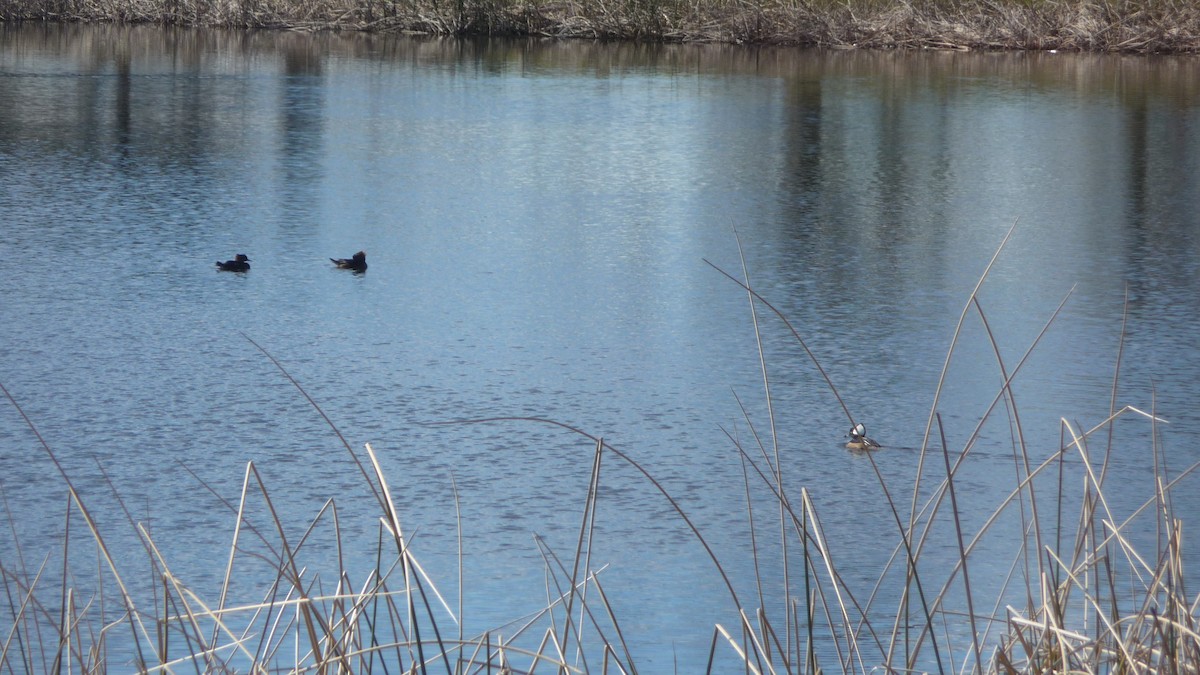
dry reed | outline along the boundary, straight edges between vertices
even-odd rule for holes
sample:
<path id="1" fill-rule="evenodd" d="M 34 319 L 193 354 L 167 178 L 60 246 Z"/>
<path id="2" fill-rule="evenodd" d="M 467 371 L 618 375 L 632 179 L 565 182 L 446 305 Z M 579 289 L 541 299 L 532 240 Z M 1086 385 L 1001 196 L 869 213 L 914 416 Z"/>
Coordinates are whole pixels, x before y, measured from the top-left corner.
<path id="1" fill-rule="evenodd" d="M 962 312 L 942 372 L 945 379 L 965 322 L 973 315 L 980 321 L 995 357 L 1000 386 L 993 401 L 961 450 L 949 448 L 938 409 L 939 383 L 919 461 L 920 465 L 940 453 L 945 476 L 922 504 L 919 468 L 907 523 L 871 453 L 866 454 L 895 520 L 897 541 L 890 565 L 900 565 L 904 588 L 899 605 L 889 612 L 872 609 L 879 586 L 864 603 L 843 579 L 821 529 L 807 489 L 802 489 L 796 510 L 779 480 L 782 472 L 756 431 L 752 433 L 757 451 L 728 436 L 774 500 L 783 505 L 781 515 L 802 554 L 804 616 L 786 610 L 772 620 L 742 621 L 747 637 L 718 626 L 713 638 L 725 640 L 752 672 L 814 673 L 823 670 L 909 672 L 925 670 L 1000 673 L 1086 672 L 1157 672 L 1194 673 L 1200 671 L 1200 599 L 1186 596 L 1182 541 L 1183 520 L 1172 511 L 1170 491 L 1200 467 L 1195 463 L 1173 477 L 1166 474 L 1159 437 L 1160 416 L 1133 407 L 1116 405 L 1124 327 L 1113 377 L 1110 412 L 1107 418 L 1086 431 L 1062 419 L 1063 443 L 1049 452 L 1028 447 L 1011 383 L 1066 303 L 1065 297 L 1017 364 L 1005 364 L 978 294 L 1016 226 L 1015 222 L 981 275 Z M 982 427 L 998 407 L 1008 412 L 1019 479 L 975 532 L 964 531 L 955 491 L 956 473 L 977 445 Z M 1140 417 L 1148 425 L 1158 489 L 1126 519 L 1119 521 L 1107 505 L 1104 488 L 1110 458 L 1115 455 L 1113 423 L 1125 416 Z M 1027 588 L 1023 608 L 1004 603 L 1003 589 L 990 612 L 983 610 L 968 573 L 969 563 L 998 520 L 1014 508 L 1020 513 L 1022 539 L 1010 543 L 1017 562 L 1002 588 L 1014 582 Z M 1082 491 L 1075 541 L 1068 557 L 1045 533 L 1064 531 L 1063 510 L 1071 501 L 1064 476 L 1068 458 L 1080 462 Z M 932 542 L 940 518 L 949 518 L 958 560 L 948 572 L 921 566 L 922 553 Z M 826 619 L 820 623 L 837 652 L 837 664 L 819 664 L 813 649 L 815 607 Z M 1162 533 L 1158 549 L 1148 556 L 1131 545 L 1129 532 L 1148 528 L 1138 517 L 1150 518 Z M 778 316 L 816 364 L 816 359 L 783 313 L 748 285 L 721 270 L 749 293 L 752 309 L 760 304 Z M 1057 504 L 1039 506 L 1035 481 L 1052 480 L 1057 469 Z M 968 645 L 964 651 L 951 648 L 955 636 L 946 626 L 967 623 Z M 849 418 L 854 419 L 819 363 L 817 367 Z M 793 637 L 789 649 L 767 648 L 781 636 Z M 956 583 L 962 585 L 957 597 L 966 609 L 949 607 Z M 1099 453 L 1091 445 L 1091 439 L 1107 435 Z M 788 565 L 788 544 L 780 542 L 784 566 Z M 892 616 L 891 627 L 880 626 L 880 617 Z M 760 544 L 754 544 L 757 571 Z M 941 439 L 936 450 L 930 438 Z"/>

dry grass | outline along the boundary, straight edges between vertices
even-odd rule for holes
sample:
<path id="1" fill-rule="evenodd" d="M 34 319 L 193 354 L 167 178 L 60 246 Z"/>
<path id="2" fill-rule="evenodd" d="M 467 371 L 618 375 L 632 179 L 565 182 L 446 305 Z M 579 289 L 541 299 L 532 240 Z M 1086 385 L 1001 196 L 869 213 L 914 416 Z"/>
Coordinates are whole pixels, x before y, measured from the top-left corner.
<path id="1" fill-rule="evenodd" d="M 991 405 L 961 448 L 947 445 L 936 392 L 919 458 L 911 502 L 902 501 L 867 452 L 896 531 L 890 564 L 872 589 L 847 582 L 808 487 L 788 487 L 774 424 L 768 363 L 760 358 L 770 428 L 759 430 L 746 413 L 749 440 L 727 435 L 746 476 L 746 548 L 754 560 L 755 579 L 734 579 L 681 504 L 638 461 L 602 439 L 550 419 L 504 418 L 504 422 L 551 425 L 577 435 L 595 450 L 575 551 L 564 560 L 544 547 L 548 601 L 535 616 L 473 636 L 462 635 L 461 610 L 441 594 L 417 558 L 371 446 L 361 455 L 341 439 L 377 504 L 378 545 L 374 570 L 354 580 L 343 562 L 336 502 L 331 499 L 297 538 L 278 518 L 267 485 L 254 465 L 247 465 L 238 502 L 226 504 L 232 516 L 231 546 L 219 562 L 223 582 L 216 597 L 203 597 L 177 574 L 149 531 L 126 513 L 150 561 L 149 578 L 137 577 L 138 586 L 156 589 L 152 603 L 139 605 L 85 503 L 19 403 L 0 385 L 57 467 L 70 499 L 63 531 L 81 517 L 90 538 L 82 543 L 63 538 L 62 561 L 91 559 L 91 565 L 54 572 L 15 545 L 0 548 L 7 626 L 0 624 L 0 672 L 107 672 L 109 645 L 117 637 L 134 647 L 138 671 L 257 672 L 568 672 L 637 673 L 637 667 L 591 555 L 602 464 L 624 461 L 660 493 L 709 556 L 736 611 L 737 625 L 713 625 L 712 654 L 739 659 L 748 673 L 956 671 L 998 673 L 1092 672 L 1200 672 L 1199 598 L 1187 597 L 1182 544 L 1184 521 L 1173 512 L 1171 493 L 1198 465 L 1168 476 L 1158 427 L 1165 422 L 1152 412 L 1116 404 L 1122 349 L 1116 355 L 1109 416 L 1087 430 L 1063 419 L 1061 444 L 1048 449 L 1028 446 L 1012 382 L 1062 309 L 1061 303 L 1017 362 L 1005 362 L 992 334 L 979 293 L 1004 247 L 1002 242 L 964 304 L 943 369 L 944 381 L 966 322 L 979 321 L 995 355 L 996 393 Z M 981 431 L 1000 410 L 1007 420 L 1016 472 L 1009 492 L 974 529 L 961 520 L 956 479 L 979 445 Z M 1123 417 L 1143 426 L 1158 487 L 1133 514 L 1118 516 L 1105 497 L 1111 458 L 1117 453 L 1113 424 Z M 972 569 L 996 522 L 1018 513 L 1018 540 L 1005 543 L 1014 560 L 999 597 L 981 596 Z M 744 262 L 741 277 L 722 272 L 747 293 L 756 335 L 763 329 L 760 307 L 780 319 L 819 369 L 820 362 L 785 315 L 752 287 Z M 320 533 L 332 533 L 335 567 L 319 574 L 307 559 Z M 259 600 L 235 603 L 233 589 L 240 579 L 260 578 L 264 568 L 274 581 L 258 589 Z M 1129 534 L 1146 530 L 1162 532 L 1154 551 L 1136 551 Z M 958 551 L 951 568 L 922 563 L 931 547 Z M 262 350 L 338 435 L 337 427 L 274 357 Z M 757 609 L 738 593 L 748 582 L 757 588 Z M 898 600 L 890 607 L 879 597 L 887 583 Z M 750 507 L 764 498 L 774 507 L 765 514 Z M 79 579 L 90 579 L 94 592 L 79 592 Z M 451 424 L 491 424 L 499 419 L 447 422 Z M 835 383 L 825 375 L 824 383 L 841 403 Z"/>
<path id="2" fill-rule="evenodd" d="M 598 452 L 574 563 L 569 570 L 546 548 L 547 602 L 542 610 L 474 636 L 463 635 L 461 597 L 456 610 L 436 586 L 410 546 L 388 484 L 369 443 L 363 457 L 346 445 L 350 460 L 359 468 L 379 506 L 376 566 L 365 578 L 354 579 L 345 563 L 337 503 L 331 497 L 299 535 L 279 518 L 267 484 L 254 463 L 247 465 L 237 503 L 222 500 L 233 518 L 229 551 L 211 558 L 223 581 L 215 597 L 205 597 L 178 575 L 147 528 L 125 512 L 149 560 L 149 574 L 122 568 L 84 501 L 52 450 L 6 388 L 0 386 L 56 465 L 70 498 L 63 524 L 62 570 L 57 577 L 48 566 L 52 551 L 35 567 L 29 563 L 17 540 L 1 548 L 0 583 L 7 599 L 3 612 L 10 625 L 0 624 L 0 673 L 211 672 L 369 673 L 482 672 L 634 672 L 615 613 L 608 606 L 597 571 L 586 565 L 600 456 Z M 235 589 L 265 578 L 273 581 L 253 588 L 259 599 L 235 604 Z M 79 544 L 70 538 L 79 518 L 90 537 Z M 153 601 L 139 600 L 134 588 L 153 589 Z M 327 557 L 313 549 L 334 549 L 332 570 Z"/>
<path id="3" fill-rule="evenodd" d="M 1124 336 L 1116 357 L 1109 416 L 1086 431 L 1062 418 L 1062 443 L 1048 451 L 1027 446 L 1012 382 L 1067 301 L 1066 297 L 1016 364 L 1003 361 L 978 293 L 1016 227 L 1015 223 L 980 277 L 959 318 L 942 373 L 944 382 L 966 321 L 976 318 L 982 325 L 996 359 L 997 393 L 962 448 L 949 448 L 938 408 L 942 386 L 940 381 L 929 417 L 907 517 L 870 453 L 866 453 L 894 519 L 897 539 L 889 567 L 866 599 L 843 579 L 806 488 L 793 500 L 783 485 L 779 456 L 766 450 L 774 445 L 774 431 L 750 434 L 755 442 L 748 445 L 729 435 L 751 473 L 781 506 L 779 518 L 793 540 L 777 542 L 787 567 L 789 546 L 802 561 L 804 589 L 789 609 L 773 617 L 760 607 L 753 622 L 743 608 L 742 636 L 718 626 L 716 630 L 755 672 L 867 672 L 882 666 L 886 672 L 951 671 L 998 673 L 1079 672 L 1083 673 L 1200 672 L 1200 596 L 1187 596 L 1182 545 L 1183 520 L 1173 512 L 1171 491 L 1200 467 L 1200 462 L 1168 476 L 1158 426 L 1166 422 L 1152 412 L 1116 405 Z M 963 529 L 955 490 L 957 473 L 977 448 L 983 427 L 1001 409 L 1009 423 L 1016 477 L 1010 491 L 975 532 Z M 1142 420 L 1149 443 L 1144 453 L 1154 464 L 1157 488 L 1134 513 L 1118 519 L 1105 496 L 1110 458 L 1117 456 L 1112 425 L 1125 416 Z M 1018 512 L 1020 539 L 1004 542 L 1014 559 L 1000 597 L 980 597 L 968 572 L 996 522 Z M 753 311 L 760 304 L 781 319 L 819 369 L 819 363 L 787 318 L 747 282 L 722 271 L 748 293 Z M 949 571 L 921 564 L 924 550 L 948 543 L 938 537 L 950 536 L 959 555 Z M 873 610 L 880 585 L 898 580 L 904 585 L 897 607 Z M 837 664 L 820 664 L 812 647 L 821 629 L 838 648 Z M 1138 551 L 1130 542 L 1132 532 L 1161 532 L 1155 552 Z M 923 493 L 921 484 L 925 463 L 945 468 L 937 485 Z M 1078 503 L 1073 541 L 1063 511 Z M 1019 606 L 1004 603 L 1012 587 L 1025 602 Z M 1069 494 L 1070 485 L 1080 485 L 1081 495 Z M 841 404 L 832 380 L 825 382 Z M 1050 504 L 1043 503 L 1047 493 L 1057 496 Z M 843 404 L 850 425 L 856 420 Z"/>
<path id="4" fill-rule="evenodd" d="M 618 40 L 683 41 L 873 48 L 1090 50 L 1147 53 L 1200 51 L 1200 5 L 1190 0 L 811 0 L 479 0 L 0 0 L 0 20 L 126 22 L 256 28 L 323 29 L 384 32 L 395 31 L 442 35 L 501 35 Z"/>

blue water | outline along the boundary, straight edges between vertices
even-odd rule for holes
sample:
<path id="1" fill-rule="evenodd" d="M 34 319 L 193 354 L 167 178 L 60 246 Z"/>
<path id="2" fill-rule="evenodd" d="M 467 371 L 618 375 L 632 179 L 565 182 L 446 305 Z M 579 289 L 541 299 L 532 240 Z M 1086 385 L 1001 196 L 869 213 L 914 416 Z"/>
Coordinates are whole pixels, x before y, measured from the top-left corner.
<path id="1" fill-rule="evenodd" d="M 258 469 L 291 537 L 298 537 L 328 498 L 337 500 L 346 565 L 360 579 L 373 566 L 379 509 L 333 429 L 252 340 L 277 359 L 361 455 L 369 442 L 379 456 L 417 556 L 454 607 L 458 590 L 458 532 L 463 531 L 466 635 L 494 628 L 544 605 L 547 588 L 538 536 L 565 562 L 574 557 L 595 442 L 552 424 L 530 420 L 444 425 L 441 421 L 536 416 L 598 435 L 645 466 L 697 525 L 751 611 L 758 606 L 739 441 L 758 464 L 775 455 L 748 295 L 715 268 L 743 278 L 739 241 L 752 285 L 791 322 L 854 416 L 886 447 L 872 456 L 906 522 L 937 385 L 958 320 L 987 262 L 1016 223 L 978 298 L 1009 373 L 1066 296 L 1071 296 L 1013 382 L 1018 416 L 1035 463 L 1057 451 L 1062 421 L 1087 430 L 1107 417 L 1127 306 L 1116 403 L 1156 412 L 1168 425 L 1130 413 L 1120 421 L 1105 495 L 1120 518 L 1153 497 L 1156 449 L 1168 479 L 1200 459 L 1198 397 L 1200 298 L 1200 64 L 1192 60 L 1036 54 L 893 54 L 576 43 L 466 42 L 377 37 L 35 26 L 0 31 L 0 380 L 53 451 L 139 593 L 147 593 L 149 561 L 126 517 L 144 523 L 179 577 L 208 599 L 217 596 L 236 520 L 222 499 L 236 505 L 248 462 Z M 667 500 L 640 474 L 611 454 L 604 459 L 592 556 L 642 672 L 698 672 L 706 661 L 715 623 L 736 631 L 737 612 L 713 563 Z M 848 589 L 865 603 L 899 539 L 870 460 L 842 448 L 849 419 L 801 344 L 774 313 L 756 307 L 786 485 L 795 503 L 806 488 Z M 0 561 L 10 571 L 62 556 L 67 485 L 14 405 L 0 404 L 0 486 L 12 525 L 0 540 Z M 967 314 L 937 405 L 950 452 L 961 453 L 1003 380 L 978 312 Z M 977 529 L 1014 487 L 1012 416 L 999 405 L 956 478 L 964 527 Z M 750 479 L 769 612 L 783 604 L 777 516 L 762 481 Z M 989 591 L 1004 579 L 1021 535 L 1010 518 L 983 545 L 971 581 Z M 958 552 L 943 512 L 924 560 L 939 585 Z M 945 470 L 935 423 L 916 503 L 920 509 Z M 1193 478 L 1176 489 L 1172 508 L 1188 529 L 1200 511 Z M 326 576 L 336 556 L 327 524 L 309 564 Z M 1082 471 L 1074 452 L 1066 497 L 1072 538 Z M 886 637 L 900 590 L 889 585 L 875 601 Z M 367 251 L 368 273 L 337 271 L 327 259 Z M 249 274 L 216 273 L 214 261 L 249 254 Z M 1129 536 L 1154 546 L 1153 512 Z M 76 514 L 71 523 L 76 556 L 88 541 Z M 1057 474 L 1040 484 L 1045 505 L 1058 493 Z M 801 597 L 794 535 L 791 597 Z M 245 602 L 264 592 L 247 570 Z M 823 663 L 836 669 L 837 652 L 823 640 Z M 1107 435 L 1090 443 L 1100 458 Z M 883 659 L 868 648 L 866 668 Z"/>

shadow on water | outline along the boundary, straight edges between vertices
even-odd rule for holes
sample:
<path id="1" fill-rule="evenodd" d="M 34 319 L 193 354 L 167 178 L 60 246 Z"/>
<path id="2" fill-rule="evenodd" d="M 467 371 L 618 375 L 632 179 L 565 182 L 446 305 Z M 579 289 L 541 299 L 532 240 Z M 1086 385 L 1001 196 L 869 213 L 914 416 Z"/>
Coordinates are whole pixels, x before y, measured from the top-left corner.
<path id="1" fill-rule="evenodd" d="M 324 128 L 326 123 L 324 73 L 325 44 L 302 35 L 284 35 L 277 46 L 282 55 L 282 74 L 279 106 L 279 157 L 283 170 L 279 172 L 277 189 L 284 223 L 294 223 L 295 227 L 312 228 L 317 213 L 316 202 L 323 178 Z"/>

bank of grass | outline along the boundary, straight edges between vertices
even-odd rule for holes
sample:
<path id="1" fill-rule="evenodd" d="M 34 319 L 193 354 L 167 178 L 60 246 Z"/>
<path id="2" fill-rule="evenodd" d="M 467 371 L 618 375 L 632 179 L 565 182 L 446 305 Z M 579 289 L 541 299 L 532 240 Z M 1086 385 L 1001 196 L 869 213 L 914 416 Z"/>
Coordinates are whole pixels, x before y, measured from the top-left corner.
<path id="1" fill-rule="evenodd" d="M 0 0 L 0 20 L 18 20 L 134 22 L 180 25 L 311 30 L 397 31 L 438 35 L 490 35 L 661 41 L 698 41 L 749 44 L 816 45 L 832 47 L 883 48 L 1067 50 L 1176 53 L 1200 51 L 1200 4 L 1192 0 Z"/>
<path id="2" fill-rule="evenodd" d="M 561 554 L 541 545 L 547 583 L 543 610 L 477 635 L 462 634 L 463 599 L 443 596 L 432 580 L 454 571 L 429 574 L 421 565 L 373 450 L 355 451 L 313 399 L 266 350 L 262 350 L 338 436 L 378 506 L 378 542 L 374 570 L 356 580 L 343 562 L 336 502 L 332 498 L 299 537 L 289 537 L 256 466 L 247 465 L 238 501 L 229 501 L 231 546 L 212 561 L 224 583 L 214 597 L 203 597 L 172 571 L 172 563 L 146 528 L 130 519 L 149 561 L 147 573 L 122 569 L 80 495 L 16 400 L 0 387 L 53 460 L 69 498 L 64 532 L 81 520 L 91 538 L 76 542 L 65 536 L 58 559 L 91 563 L 49 565 L 55 553 L 23 551 L 16 542 L 0 547 L 4 621 L 0 621 L 0 673 L 128 671 L 128 663 L 109 664 L 110 645 L 122 641 L 138 672 L 497 673 L 555 672 L 636 673 L 639 667 L 603 583 L 604 561 L 592 559 L 597 507 L 607 465 L 625 463 L 660 494 L 713 562 L 712 582 L 727 590 L 731 611 L 711 629 L 710 672 L 725 672 L 732 660 L 743 673 L 886 672 L 1087 673 L 1200 673 L 1199 597 L 1187 596 L 1182 542 L 1186 523 L 1173 512 L 1171 494 L 1198 466 L 1169 476 L 1154 412 L 1116 404 L 1122 350 L 1116 353 L 1110 414 L 1086 430 L 1064 419 L 1059 447 L 1028 447 L 1012 383 L 1045 330 L 1017 362 L 1005 362 L 993 338 L 978 292 L 989 272 L 990 262 L 964 304 L 946 360 L 949 370 L 964 322 L 979 320 L 995 354 L 996 396 L 963 447 L 948 447 L 935 393 L 914 484 L 897 490 L 878 467 L 888 450 L 862 455 L 873 466 L 894 526 L 891 563 L 872 589 L 851 585 L 825 532 L 809 486 L 784 485 L 784 455 L 772 428 L 759 429 L 746 414 L 747 439 L 730 433 L 731 457 L 744 467 L 747 510 L 743 540 L 756 572 L 753 579 L 735 579 L 680 503 L 633 457 L 599 438 L 555 421 L 526 418 L 456 421 L 452 424 L 529 424 L 557 426 L 592 449 L 589 488 L 579 496 L 579 529 L 573 550 Z M 994 415 L 1007 418 L 1015 472 L 1011 488 L 981 526 L 969 530 L 960 519 L 957 473 L 973 457 L 982 430 Z M 1134 513 L 1118 514 L 1109 507 L 1110 457 L 1139 452 L 1153 468 L 1157 486 Z M 993 524 L 1016 513 L 1021 526 L 1003 548 L 1013 556 L 998 597 L 981 595 L 977 566 L 981 540 L 994 537 Z M 776 316 L 802 346 L 839 404 L 843 398 L 786 316 L 751 286 L 744 268 L 739 275 L 720 270 L 747 293 L 756 336 L 761 322 Z M 310 568 L 309 552 L 320 532 L 331 533 L 337 554 L 332 569 Z M 1144 448 L 1116 447 L 1113 425 L 1124 417 L 1143 427 Z M 233 590 L 252 567 L 257 580 L 265 568 L 273 582 L 258 588 L 257 600 L 235 603 Z M 949 568 L 923 562 L 933 547 L 958 551 Z M 1156 531 L 1154 551 L 1136 550 L 1130 533 Z M 151 602 L 135 599 L 130 585 L 155 589 Z M 764 401 L 773 420 L 768 369 L 764 362 Z M 765 495 L 772 508 L 754 510 Z M 922 476 L 941 476 L 923 488 Z M 900 598 L 890 608 L 880 597 Z"/>

